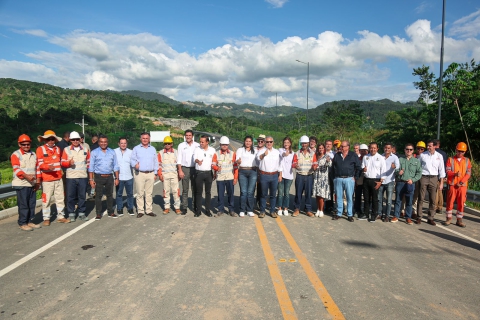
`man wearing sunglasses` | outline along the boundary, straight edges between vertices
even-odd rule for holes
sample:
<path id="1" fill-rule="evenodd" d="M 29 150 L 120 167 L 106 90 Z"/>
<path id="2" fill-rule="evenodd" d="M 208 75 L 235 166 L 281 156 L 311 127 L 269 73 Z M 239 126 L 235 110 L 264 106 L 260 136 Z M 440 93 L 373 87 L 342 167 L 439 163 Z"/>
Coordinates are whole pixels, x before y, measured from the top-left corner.
<path id="1" fill-rule="evenodd" d="M 428 151 L 426 151 L 420 154 L 418 159 L 420 160 L 422 167 L 422 177 L 420 180 L 420 193 L 417 204 L 417 218 L 416 223 L 420 225 L 422 217 L 422 213 L 423 201 L 427 191 L 429 195 L 429 201 L 428 218 L 427 223 L 433 226 L 437 225 L 434 220 L 437 190 L 437 186 L 441 191 L 443 188 L 443 179 L 445 176 L 445 169 L 442 155 L 436 151 L 433 141 L 428 141 L 427 146 Z M 438 185 L 439 181 L 442 181 L 441 185 Z"/>
<path id="2" fill-rule="evenodd" d="M 465 229 L 466 225 L 463 221 L 464 209 L 464 204 L 466 200 L 466 194 L 468 186 L 468 181 L 471 175 L 471 161 L 464 156 L 467 150 L 467 145 L 463 142 L 459 142 L 456 147 L 456 154 L 454 157 L 448 158 L 447 162 L 446 171 L 449 188 L 447 193 L 446 220 L 443 224 L 447 226 L 451 224 L 454 202 L 456 201 L 457 205 L 456 220 L 456 225 Z"/>
<path id="3" fill-rule="evenodd" d="M 70 146 L 64 148 L 62 156 L 61 164 L 63 168 L 66 168 L 66 180 L 67 202 L 67 210 L 71 223 L 76 220 L 75 206 L 78 198 L 78 220 L 87 221 L 88 219 L 85 214 L 86 208 L 86 188 L 88 181 L 87 169 L 89 165 L 90 157 L 90 152 L 84 149 L 80 142 L 80 136 L 78 132 L 72 131 L 69 136 Z"/>
<path id="4" fill-rule="evenodd" d="M 37 188 L 42 182 L 42 210 L 44 223 L 45 227 L 50 225 L 51 209 L 51 204 L 52 196 L 54 196 L 56 205 L 57 215 L 57 222 L 62 223 L 70 223 L 70 220 L 66 218 L 64 211 L 64 188 L 62 178 L 63 174 L 61 166 L 61 149 L 56 144 L 62 139 L 56 136 L 55 132 L 51 130 L 46 130 L 43 136 L 39 135 L 37 138 L 39 142 L 44 142 L 44 145 L 37 148 L 36 152 L 37 160 Z"/>
<path id="5" fill-rule="evenodd" d="M 21 134 L 18 139 L 19 150 L 15 151 L 11 156 L 11 162 L 14 175 L 13 174 L 12 187 L 15 189 L 17 196 L 18 211 L 19 215 L 18 220 L 19 228 L 24 231 L 31 231 L 34 229 L 40 228 L 40 226 L 33 223 L 34 215 L 35 217 L 36 197 L 36 191 L 38 186 L 36 184 L 36 155 L 31 150 L 31 140 L 29 136 L 25 134 Z"/>
<path id="6" fill-rule="evenodd" d="M 178 156 L 177 151 L 173 147 L 173 140 L 170 136 L 166 136 L 163 141 L 165 147 L 157 154 L 159 166 L 158 173 L 159 180 L 163 182 L 163 189 L 164 207 L 163 214 L 168 214 L 170 210 L 170 195 L 173 194 L 175 213 L 178 215 L 182 213 L 180 206 L 180 197 L 179 180 L 177 170 L 177 166 Z"/>
<path id="7" fill-rule="evenodd" d="M 420 161 L 413 156 L 414 148 L 413 144 L 409 143 L 405 145 L 405 158 L 399 158 L 399 166 L 395 169 L 396 177 L 396 197 L 394 211 L 394 216 L 390 222 L 397 222 L 400 215 L 400 209 L 403 197 L 405 197 L 405 206 L 406 222 L 408 225 L 412 225 L 412 201 L 416 186 L 416 182 L 419 181 L 422 175 L 422 170 Z"/>

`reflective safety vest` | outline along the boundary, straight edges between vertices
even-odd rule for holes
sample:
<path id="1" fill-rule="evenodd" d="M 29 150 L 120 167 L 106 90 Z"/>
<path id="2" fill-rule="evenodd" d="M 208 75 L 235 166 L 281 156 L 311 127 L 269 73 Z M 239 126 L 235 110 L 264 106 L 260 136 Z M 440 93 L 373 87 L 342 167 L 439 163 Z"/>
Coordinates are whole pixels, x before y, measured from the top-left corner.
<path id="1" fill-rule="evenodd" d="M 469 159 L 465 157 L 465 161 L 458 162 L 454 157 L 450 157 L 449 160 L 450 166 L 448 166 L 448 161 L 446 169 L 447 173 L 447 177 L 448 177 L 448 171 L 455 173 L 459 172 L 461 176 L 447 178 L 448 179 L 448 183 L 451 187 L 462 181 L 465 175 L 471 175 L 471 168 L 469 168 Z M 467 187 L 468 185 L 468 180 L 464 182 L 464 186 Z"/>
<path id="2" fill-rule="evenodd" d="M 19 161 L 19 165 L 13 165 L 13 175 L 12 186 L 23 187 L 31 187 L 35 185 L 35 182 L 31 183 L 25 179 L 20 179 L 16 174 L 22 171 L 26 174 L 31 174 L 35 175 L 36 171 L 36 163 L 37 159 L 35 153 L 30 152 L 23 154 L 20 150 L 16 150 L 18 151 L 13 152 L 12 156 L 15 155 Z"/>
<path id="3" fill-rule="evenodd" d="M 227 153 L 221 153 L 220 150 L 216 152 L 217 160 L 217 166 L 221 167 L 221 168 L 220 172 L 217 172 L 217 181 L 221 181 L 232 180 L 234 179 L 234 175 L 233 168 L 234 170 L 233 162 L 233 158 L 234 152 L 231 151 Z"/>
<path id="4" fill-rule="evenodd" d="M 68 156 L 67 159 L 62 159 L 62 161 L 70 161 L 71 158 L 75 161 L 74 165 L 66 169 L 66 178 L 88 178 L 87 169 L 87 157 L 88 151 L 82 148 L 77 151 L 76 150 L 72 150 L 70 146 L 63 149 L 64 153 Z"/>
<path id="5" fill-rule="evenodd" d="M 166 154 L 164 149 L 159 152 L 161 159 L 159 159 L 160 164 L 159 164 L 162 170 L 162 175 L 165 177 L 176 177 L 177 175 L 177 150 L 173 149 L 173 152 L 167 152 Z"/>
<path id="6" fill-rule="evenodd" d="M 37 158 L 38 162 L 37 169 L 37 180 L 41 179 L 43 181 L 55 181 L 61 179 L 63 173 L 61 167 L 61 152 L 59 146 L 54 146 L 53 151 L 47 150 L 45 146 L 42 146 L 37 149 Z M 54 170 L 45 169 L 45 165 L 54 165 Z M 39 150 L 42 152 L 39 154 Z M 44 169 L 41 168 L 44 167 Z"/>

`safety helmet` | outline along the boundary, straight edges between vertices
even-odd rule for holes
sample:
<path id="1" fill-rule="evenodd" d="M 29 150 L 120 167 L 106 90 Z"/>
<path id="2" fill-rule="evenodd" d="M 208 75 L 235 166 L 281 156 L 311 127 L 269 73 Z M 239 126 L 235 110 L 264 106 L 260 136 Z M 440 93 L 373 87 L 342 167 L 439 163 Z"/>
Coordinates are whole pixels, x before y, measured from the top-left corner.
<path id="1" fill-rule="evenodd" d="M 56 136 L 55 132 L 52 130 L 49 130 L 45 131 L 43 136 L 41 135 L 37 136 L 37 138 L 39 142 L 43 141 L 48 138 L 51 137 L 55 137 L 57 141 L 58 142 L 62 140 L 60 137 Z"/>
<path id="2" fill-rule="evenodd" d="M 20 135 L 18 139 L 18 143 L 27 142 L 31 142 L 31 138 L 27 135 L 25 134 L 21 134 L 23 135 Z"/>
<path id="3" fill-rule="evenodd" d="M 300 143 L 309 143 L 309 141 L 310 141 L 308 136 L 304 135 L 305 136 L 301 136 L 300 141 Z"/>
<path id="4" fill-rule="evenodd" d="M 70 134 L 69 139 L 79 139 L 81 138 L 79 133 L 75 131 L 72 131 Z"/>
<path id="5" fill-rule="evenodd" d="M 338 140 L 335 140 L 333 144 L 338 148 L 341 144 L 341 141 L 337 139 Z"/>
<path id="6" fill-rule="evenodd" d="M 220 144 L 222 145 L 226 145 L 230 144 L 229 142 L 229 138 L 225 136 L 222 136 L 220 139 Z"/>
<path id="7" fill-rule="evenodd" d="M 359 149 L 362 150 L 368 150 L 368 146 L 365 144 L 360 144 L 360 145 Z"/>
<path id="8" fill-rule="evenodd" d="M 163 143 L 173 143 L 173 141 L 171 137 L 170 136 L 166 136 L 163 141 Z"/>
<path id="9" fill-rule="evenodd" d="M 421 141 L 419 141 L 416 146 L 417 147 L 426 148 L 426 146 L 425 142 Z"/>
<path id="10" fill-rule="evenodd" d="M 467 145 L 463 142 L 459 142 L 456 147 L 456 150 L 461 151 L 462 151 L 466 152 L 467 150 Z"/>

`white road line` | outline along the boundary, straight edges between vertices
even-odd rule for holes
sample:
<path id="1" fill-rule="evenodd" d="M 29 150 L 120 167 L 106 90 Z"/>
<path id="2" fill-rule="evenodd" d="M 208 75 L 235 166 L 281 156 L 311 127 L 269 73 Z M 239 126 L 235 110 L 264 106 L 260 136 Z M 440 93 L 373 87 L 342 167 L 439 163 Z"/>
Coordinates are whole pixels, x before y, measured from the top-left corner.
<path id="1" fill-rule="evenodd" d="M 96 221 L 95 219 L 91 219 L 56 239 L 28 255 L 17 261 L 5 268 L 0 271 L 0 278 L 6 274 L 32 259 L 41 253 L 45 251 L 67 238 L 81 230 L 92 223 Z M 103 211 L 103 216 L 107 215 L 107 211 Z M 153 184 L 156 185 L 162 181 L 158 181 Z M 125 199 L 122 203 L 126 203 Z M 33 232 L 38 232 L 37 230 Z M 136 194 L 133 196 L 136 197 Z"/>
<path id="2" fill-rule="evenodd" d="M 475 243 L 480 244 L 480 241 L 477 240 L 462 234 L 456 231 L 450 229 L 439 224 L 437 224 L 436 227 L 440 228 L 454 234 L 459 236 L 465 239 Z M 423 219 L 422 217 L 422 221 L 428 222 L 427 221 L 427 219 Z"/>

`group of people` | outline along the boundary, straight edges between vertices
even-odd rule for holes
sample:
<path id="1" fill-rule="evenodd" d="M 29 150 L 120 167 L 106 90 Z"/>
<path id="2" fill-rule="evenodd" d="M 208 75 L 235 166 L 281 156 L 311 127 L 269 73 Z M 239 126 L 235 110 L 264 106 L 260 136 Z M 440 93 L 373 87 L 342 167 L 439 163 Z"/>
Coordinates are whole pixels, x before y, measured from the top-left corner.
<path id="1" fill-rule="evenodd" d="M 212 216 L 211 199 L 212 183 L 216 181 L 218 197 L 216 215 L 228 214 L 233 217 L 237 216 L 234 205 L 234 189 L 237 182 L 240 187 L 240 205 L 238 217 L 254 216 L 254 207 L 259 204 L 258 218 L 264 218 L 267 210 L 272 218 L 289 215 L 291 186 L 295 179 L 295 192 L 292 217 L 299 217 L 301 209 L 308 217 L 323 217 L 325 212 L 332 212 L 334 221 L 340 219 L 345 212 L 349 221 L 354 222 L 354 212 L 359 220 L 395 222 L 404 214 L 406 224 L 421 223 L 423 201 L 428 191 L 429 195 L 428 224 L 435 225 L 434 217 L 443 207 L 443 187 L 445 180 L 448 186 L 445 225 L 451 224 L 454 204 L 457 203 L 456 226 L 465 227 L 463 220 L 464 203 L 471 171 L 471 162 L 464 156 L 468 146 L 463 142 L 457 143 L 455 156 L 449 158 L 439 147 L 439 141 L 417 142 L 416 149 L 412 143 L 405 144 L 405 157 L 397 157 L 395 145 L 384 143 L 384 154 L 380 154 L 378 143 L 355 144 L 352 152 L 348 141 L 330 140 L 320 144 L 316 137 L 301 136 L 298 151 L 294 151 L 292 138 L 285 137 L 280 148 L 275 148 L 273 136 L 258 135 L 255 146 L 253 136 L 245 136 L 242 148 L 232 151 L 228 136 L 221 137 L 219 151 L 212 148 L 207 135 L 202 135 L 198 143 L 193 140 L 193 130 L 186 130 L 183 141 L 175 150 L 171 136 L 164 137 L 164 149 L 157 151 L 150 143 L 150 135 L 147 131 L 140 135 L 140 144 L 129 150 L 127 138 L 119 138 L 117 149 L 108 148 L 108 138 L 100 134 L 91 149 L 83 140 L 83 136 L 76 132 L 66 133 L 62 139 L 49 130 L 36 138 L 44 145 L 31 152 L 31 138 L 23 133 L 18 139 L 19 149 L 10 156 L 14 174 L 12 185 L 17 191 L 19 216 L 18 223 L 22 230 L 30 231 L 41 226 L 34 223 L 36 192 L 42 186 L 43 226 L 50 226 L 52 198 L 56 200 L 57 222 L 66 223 L 89 219 L 85 214 L 87 187 L 95 191 L 96 220 L 102 219 L 102 195 L 106 196 L 108 217 L 115 218 L 122 216 L 124 207 L 123 194 L 125 190 L 127 213 L 134 216 L 134 200 L 136 200 L 137 218 L 156 215 L 153 211 L 153 186 L 157 179 L 163 182 L 164 214 L 170 213 L 171 197 L 175 214 L 186 214 L 188 206 L 188 194 L 191 187 L 194 217 L 201 217 L 203 199 L 205 203 L 205 215 Z M 317 212 L 313 211 L 312 196 L 316 201 Z M 392 215 L 392 202 L 394 190 L 396 197 Z M 113 185 L 116 189 L 115 207 L 113 200 Z M 136 199 L 132 193 L 135 185 Z"/>

